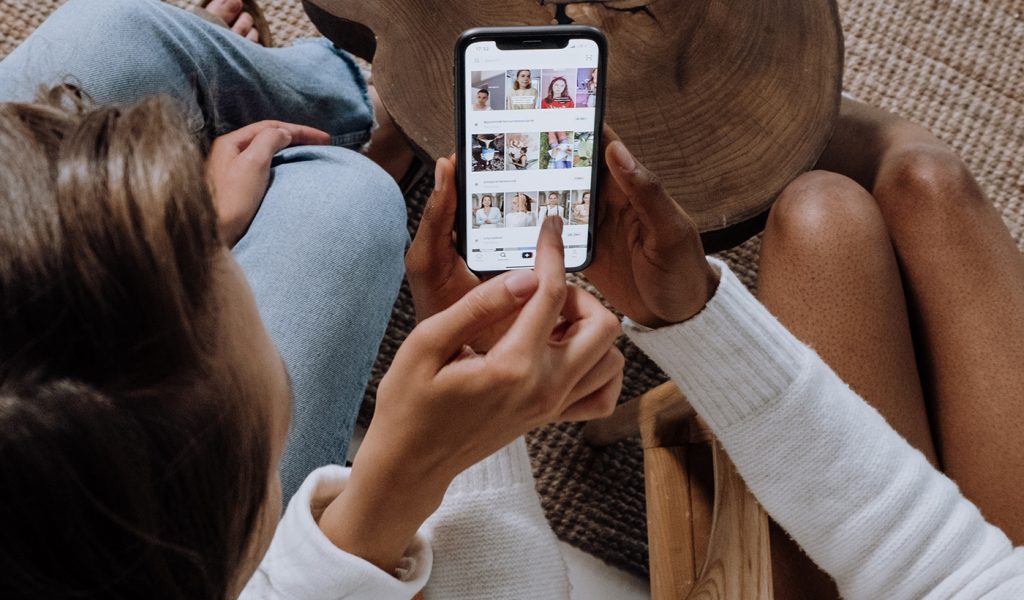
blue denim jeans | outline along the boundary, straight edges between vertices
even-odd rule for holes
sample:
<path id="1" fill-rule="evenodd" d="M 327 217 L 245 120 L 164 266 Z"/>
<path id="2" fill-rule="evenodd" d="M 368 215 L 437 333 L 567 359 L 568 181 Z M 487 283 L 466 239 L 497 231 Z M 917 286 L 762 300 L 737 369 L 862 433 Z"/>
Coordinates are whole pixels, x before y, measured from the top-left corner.
<path id="1" fill-rule="evenodd" d="M 368 141 L 374 118 L 362 75 L 350 56 L 324 40 L 306 40 L 289 48 L 266 49 L 185 11 L 154 0 L 69 0 L 0 65 L 0 102 L 30 101 L 42 86 L 74 81 L 98 104 L 127 104 L 155 94 L 176 97 L 196 132 L 219 135 L 260 120 L 275 119 L 308 125 L 330 132 L 335 147 L 292 147 L 274 157 L 270 186 L 251 227 L 232 251 L 248 277 L 263 319 L 288 368 L 296 395 L 293 420 L 281 468 L 286 499 L 312 469 L 328 463 L 343 464 L 364 390 L 403 275 L 403 253 L 408 242 L 404 201 L 393 179 L 354 149 Z"/>

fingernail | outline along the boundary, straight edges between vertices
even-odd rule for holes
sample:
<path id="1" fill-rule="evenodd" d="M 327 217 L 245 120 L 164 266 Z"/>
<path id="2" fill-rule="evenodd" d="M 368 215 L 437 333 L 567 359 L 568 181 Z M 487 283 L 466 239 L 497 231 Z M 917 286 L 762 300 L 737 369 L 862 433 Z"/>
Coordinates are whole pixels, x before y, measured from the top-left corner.
<path id="1" fill-rule="evenodd" d="M 547 226 L 554 228 L 557 234 L 561 235 L 563 228 L 564 223 L 561 217 L 555 216 L 550 216 L 546 218 L 546 222 L 550 225 Z"/>
<path id="2" fill-rule="evenodd" d="M 439 192 L 444 191 L 446 183 L 440 159 L 435 163 L 434 184 L 434 191 Z"/>
<path id="3" fill-rule="evenodd" d="M 619 164 L 621 170 L 627 172 L 631 172 L 636 168 L 636 164 L 635 160 L 623 143 L 616 141 L 611 144 L 611 150 L 616 162 Z"/>
<path id="4" fill-rule="evenodd" d="M 538 281 L 535 273 L 531 270 L 517 270 L 509 273 L 505 278 L 504 284 L 509 291 L 514 297 L 521 298 L 528 296 L 534 292 L 538 285 Z"/>
<path id="5" fill-rule="evenodd" d="M 292 139 L 292 135 L 288 130 L 282 129 L 279 128 L 278 130 L 285 135 L 285 136 L 289 141 L 289 143 Z"/>

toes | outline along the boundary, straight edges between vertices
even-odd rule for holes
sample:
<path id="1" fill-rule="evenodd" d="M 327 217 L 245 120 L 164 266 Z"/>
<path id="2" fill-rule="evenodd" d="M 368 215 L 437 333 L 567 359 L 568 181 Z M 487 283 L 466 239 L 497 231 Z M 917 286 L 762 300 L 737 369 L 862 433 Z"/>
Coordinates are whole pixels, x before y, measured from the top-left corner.
<path id="1" fill-rule="evenodd" d="M 237 34 L 244 37 L 248 37 L 249 33 L 253 31 L 254 21 L 253 17 L 248 12 L 242 12 L 235 21 L 231 28 Z"/>
<path id="2" fill-rule="evenodd" d="M 235 23 L 242 11 L 243 5 L 242 0 L 212 0 L 206 8 L 207 11 L 216 15 L 226 22 L 229 26 Z"/>

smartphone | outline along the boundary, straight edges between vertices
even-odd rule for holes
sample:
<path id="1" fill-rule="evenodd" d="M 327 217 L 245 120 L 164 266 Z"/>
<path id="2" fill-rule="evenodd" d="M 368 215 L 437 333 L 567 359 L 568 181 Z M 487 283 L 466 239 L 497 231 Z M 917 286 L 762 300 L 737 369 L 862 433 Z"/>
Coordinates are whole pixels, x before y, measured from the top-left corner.
<path id="1" fill-rule="evenodd" d="M 456 230 L 459 250 L 472 272 L 485 273 L 533 267 L 541 222 L 550 215 L 562 218 L 566 271 L 579 271 L 590 265 L 595 248 L 595 221 L 597 206 L 607 44 L 605 37 L 597 28 L 582 26 L 476 28 L 462 33 L 455 47 L 455 93 L 457 144 L 457 184 L 458 204 Z"/>

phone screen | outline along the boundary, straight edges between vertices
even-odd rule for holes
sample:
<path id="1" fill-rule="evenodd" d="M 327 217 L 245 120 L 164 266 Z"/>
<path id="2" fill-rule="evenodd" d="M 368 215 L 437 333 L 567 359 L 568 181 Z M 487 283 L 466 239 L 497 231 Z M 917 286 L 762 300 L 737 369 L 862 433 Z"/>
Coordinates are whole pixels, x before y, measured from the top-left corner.
<path id="1" fill-rule="evenodd" d="M 599 45 L 591 38 L 570 39 L 564 49 L 500 49 L 494 41 L 477 41 L 466 46 L 464 58 L 464 151 L 466 165 L 464 169 L 466 256 L 468 266 L 475 271 L 494 271 L 533 267 L 540 223 L 549 216 L 562 218 L 566 269 L 578 268 L 587 263 L 592 214 L 591 196 L 594 179 L 595 133 L 598 117 Z"/>

